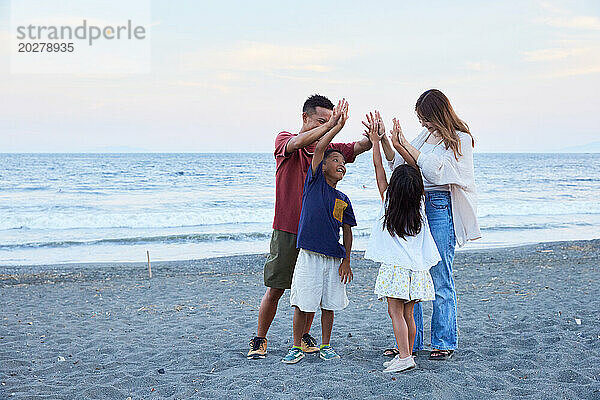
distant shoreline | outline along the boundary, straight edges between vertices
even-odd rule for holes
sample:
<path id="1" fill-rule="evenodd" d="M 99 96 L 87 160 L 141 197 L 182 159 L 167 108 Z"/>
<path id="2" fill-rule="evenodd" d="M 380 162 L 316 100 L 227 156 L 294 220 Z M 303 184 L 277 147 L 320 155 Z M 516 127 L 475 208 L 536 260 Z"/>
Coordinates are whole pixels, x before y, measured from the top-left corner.
<path id="1" fill-rule="evenodd" d="M 110 155 L 125 155 L 130 154 L 141 155 L 146 154 L 151 155 L 164 154 L 162 155 L 177 154 L 196 154 L 200 155 L 215 154 L 272 154 L 272 151 L 254 152 L 184 152 L 164 152 L 142 151 L 120 152 L 106 152 L 90 151 L 88 152 L 0 152 L 0 156 L 3 155 L 75 155 L 82 154 L 89 155 L 101 155 L 105 154 Z M 522 154 L 526 155 L 531 154 L 600 154 L 600 150 L 586 151 L 580 150 L 582 151 L 566 151 L 518 152 L 489 152 L 475 151 L 475 154 Z"/>
<path id="2" fill-rule="evenodd" d="M 79 271 L 78 268 L 87 269 L 102 268 L 103 266 L 112 267 L 116 265 L 128 267 L 146 267 L 148 262 L 128 261 L 112 261 L 108 262 L 75 262 L 47 264 L 0 265 L 0 276 L 3 274 L 13 274 L 30 273 L 34 271 L 63 270 L 70 270 Z M 470 255 L 485 252 L 498 252 L 514 250 L 526 250 L 529 248 L 544 246 L 573 245 L 579 243 L 593 243 L 600 242 L 600 237 L 586 240 L 556 241 L 528 243 L 500 246 L 494 246 L 478 248 L 457 248 L 457 253 L 469 254 Z M 213 257 L 171 260 L 151 261 L 152 268 L 163 266 L 173 266 L 182 264 L 209 263 L 217 261 L 218 262 L 231 259 L 242 258 L 266 257 L 268 253 L 265 248 L 265 252 L 235 254 Z M 353 250 L 351 255 L 362 259 L 365 250 Z"/>

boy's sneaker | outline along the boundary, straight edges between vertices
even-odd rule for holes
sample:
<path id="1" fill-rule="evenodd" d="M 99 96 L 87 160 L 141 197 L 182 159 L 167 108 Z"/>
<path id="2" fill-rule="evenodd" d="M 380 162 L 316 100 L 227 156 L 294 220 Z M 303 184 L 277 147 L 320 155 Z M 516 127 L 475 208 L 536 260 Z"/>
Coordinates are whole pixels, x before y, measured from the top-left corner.
<path id="1" fill-rule="evenodd" d="M 265 338 L 254 337 L 249 343 L 250 349 L 247 355 L 247 359 L 264 359 L 267 354 L 267 339 Z"/>
<path id="2" fill-rule="evenodd" d="M 303 352 L 309 354 L 319 352 L 319 348 L 315 339 L 315 338 L 310 335 L 311 334 L 305 333 L 307 334 L 304 334 L 301 340 L 301 347 Z"/>
<path id="3" fill-rule="evenodd" d="M 397 354 L 392 361 L 383 371 L 385 373 L 402 372 L 416 367 L 416 364 L 412 356 L 401 359 Z"/>
<path id="4" fill-rule="evenodd" d="M 289 350 L 289 351 L 287 355 L 282 359 L 282 362 L 288 364 L 294 364 L 301 360 L 304 356 L 304 352 L 301 349 L 294 347 Z"/>
<path id="5" fill-rule="evenodd" d="M 323 346 L 319 351 L 319 357 L 324 360 L 328 360 L 339 359 L 340 357 L 333 349 L 330 345 L 326 345 L 328 346 Z"/>

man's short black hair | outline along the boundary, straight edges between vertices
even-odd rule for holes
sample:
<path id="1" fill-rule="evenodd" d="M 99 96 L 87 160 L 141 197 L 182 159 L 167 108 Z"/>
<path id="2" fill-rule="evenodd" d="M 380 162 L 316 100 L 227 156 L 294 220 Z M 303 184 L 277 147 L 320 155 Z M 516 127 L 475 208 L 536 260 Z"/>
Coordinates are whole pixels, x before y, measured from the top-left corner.
<path id="1" fill-rule="evenodd" d="M 332 102 L 326 97 L 318 94 L 314 94 L 308 98 L 305 102 L 303 106 L 303 112 L 306 112 L 308 114 L 312 114 L 316 111 L 316 107 L 320 107 L 328 109 L 333 111 L 334 106 Z"/>
<path id="2" fill-rule="evenodd" d="M 345 157 L 343 153 L 340 151 L 336 149 L 330 148 L 331 149 L 327 149 L 324 153 L 323 160 L 327 160 L 328 156 L 333 153 L 338 153 L 342 155 L 343 158 L 344 156 L 344 160 L 345 162 Z"/>

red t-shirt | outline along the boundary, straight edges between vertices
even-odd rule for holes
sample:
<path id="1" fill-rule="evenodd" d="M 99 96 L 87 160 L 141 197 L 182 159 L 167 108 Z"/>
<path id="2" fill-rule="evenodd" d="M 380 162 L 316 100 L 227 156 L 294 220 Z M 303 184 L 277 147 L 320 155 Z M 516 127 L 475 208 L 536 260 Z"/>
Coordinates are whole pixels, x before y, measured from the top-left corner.
<path id="1" fill-rule="evenodd" d="M 290 233 L 297 234 L 302 204 L 303 187 L 307 172 L 311 164 L 316 143 L 303 148 L 286 155 L 285 151 L 288 141 L 298 134 L 293 134 L 284 131 L 278 134 L 275 140 L 275 149 L 274 154 L 276 162 L 276 196 L 273 229 L 285 231 Z M 337 149 L 343 154 L 347 163 L 353 162 L 355 158 L 354 153 L 354 142 L 350 143 L 332 143 L 327 147 Z"/>

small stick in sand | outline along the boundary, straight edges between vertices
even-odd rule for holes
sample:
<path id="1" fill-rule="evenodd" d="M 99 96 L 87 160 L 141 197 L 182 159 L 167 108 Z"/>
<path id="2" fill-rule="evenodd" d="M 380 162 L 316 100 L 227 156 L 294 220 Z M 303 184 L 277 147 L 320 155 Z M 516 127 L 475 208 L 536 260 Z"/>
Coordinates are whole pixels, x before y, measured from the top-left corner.
<path id="1" fill-rule="evenodd" d="M 150 280 L 152 278 L 152 274 L 150 260 L 149 251 L 147 251 L 147 256 L 148 268 L 149 276 Z"/>

